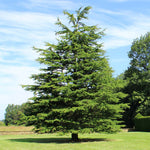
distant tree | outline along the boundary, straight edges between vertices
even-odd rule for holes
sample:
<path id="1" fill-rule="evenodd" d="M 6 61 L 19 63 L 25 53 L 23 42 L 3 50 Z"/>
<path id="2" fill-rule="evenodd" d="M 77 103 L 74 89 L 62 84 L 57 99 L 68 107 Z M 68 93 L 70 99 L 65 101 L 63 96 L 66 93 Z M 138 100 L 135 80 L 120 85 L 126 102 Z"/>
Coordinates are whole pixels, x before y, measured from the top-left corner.
<path id="1" fill-rule="evenodd" d="M 72 139 L 77 141 L 78 137 L 77 132 L 103 132 L 101 131 L 112 132 L 118 130 L 120 126 L 118 124 L 117 118 L 119 118 L 124 105 L 119 103 L 120 97 L 125 96 L 120 92 L 116 92 L 117 84 L 116 80 L 112 76 L 112 71 L 105 56 L 104 57 L 105 52 L 102 48 L 102 44 L 99 42 L 104 34 L 102 30 L 96 26 L 88 26 L 82 20 L 87 19 L 87 15 L 92 7 L 85 7 L 76 11 L 76 14 L 71 14 L 65 10 L 64 13 L 68 18 L 69 25 L 67 26 L 62 23 L 59 19 L 56 24 L 60 26 L 61 30 L 57 32 L 59 36 L 57 45 L 47 43 L 47 49 L 39 49 L 35 48 L 36 51 L 40 53 L 40 57 L 36 60 L 47 67 L 41 69 L 42 72 L 31 76 L 35 83 L 34 85 L 28 85 L 24 86 L 26 90 L 32 91 L 35 96 L 31 98 L 32 102 L 32 111 L 30 115 L 29 120 L 33 122 L 38 132 L 55 132 L 59 131 L 72 133 Z"/>
<path id="2" fill-rule="evenodd" d="M 133 127 L 134 123 L 133 124 L 133 119 L 138 112 L 140 111 L 142 112 L 147 104 L 147 107 L 150 103 L 150 33 L 145 34 L 147 35 L 142 36 L 138 39 L 135 39 L 132 44 L 131 49 L 128 55 L 131 61 L 130 62 L 130 66 L 125 72 L 125 78 L 124 78 L 128 83 L 124 90 L 124 92 L 128 94 L 128 95 L 124 100 L 124 102 L 129 103 L 130 108 L 129 106 L 128 110 L 127 108 L 124 114 L 124 119 L 128 127 Z"/>
<path id="3" fill-rule="evenodd" d="M 24 103 L 21 105 L 8 104 L 7 109 L 6 107 L 5 119 L 4 121 L 6 125 L 26 125 L 28 123 L 27 120 L 27 116 L 29 112 L 28 112 L 30 107 L 28 103 Z"/>
<path id="4" fill-rule="evenodd" d="M 19 105 L 9 104 L 6 109 L 5 118 L 5 124 L 7 125 L 11 125 L 9 124 L 15 125 L 17 120 L 18 120 L 19 116 L 18 115 L 18 111 L 20 110 L 20 106 Z"/>
<path id="5" fill-rule="evenodd" d="M 0 126 L 5 126 L 5 125 L 4 121 L 0 121 Z"/>

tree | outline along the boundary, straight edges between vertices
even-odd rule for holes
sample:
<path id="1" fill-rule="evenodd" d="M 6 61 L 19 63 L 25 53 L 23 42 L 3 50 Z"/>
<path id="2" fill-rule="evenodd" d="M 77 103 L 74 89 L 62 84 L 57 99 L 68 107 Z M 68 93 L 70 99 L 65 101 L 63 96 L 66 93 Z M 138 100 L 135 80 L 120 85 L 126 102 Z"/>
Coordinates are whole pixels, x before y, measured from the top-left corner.
<path id="1" fill-rule="evenodd" d="M 18 124 L 16 123 L 19 118 L 19 114 L 18 113 L 20 109 L 19 105 L 9 104 L 6 109 L 5 117 L 5 121 L 4 121 L 6 125 L 8 125 L 12 124 L 13 125 Z"/>
<path id="2" fill-rule="evenodd" d="M 150 101 L 145 101 L 138 109 L 137 113 L 142 115 L 143 116 L 150 116 Z"/>
<path id="3" fill-rule="evenodd" d="M 60 36 L 56 45 L 47 43 L 47 49 L 42 49 L 34 48 L 41 56 L 36 60 L 47 67 L 41 69 L 41 73 L 32 75 L 31 78 L 35 81 L 35 85 L 28 85 L 24 86 L 26 90 L 32 91 L 35 96 L 31 98 L 32 104 L 32 111 L 29 117 L 29 120 L 34 122 L 36 131 L 41 132 L 55 132 L 59 131 L 66 132 L 72 132 L 72 140 L 78 140 L 78 132 L 100 132 L 104 131 L 111 132 L 118 130 L 119 127 L 117 119 L 122 111 L 123 105 L 119 103 L 119 98 L 124 96 L 121 92 L 116 92 L 117 82 L 112 76 L 112 71 L 105 56 L 105 52 L 102 48 L 102 44 L 99 42 L 104 34 L 102 30 L 96 26 L 89 26 L 84 23 L 84 19 L 87 19 L 87 15 L 92 7 L 85 7 L 76 11 L 76 14 L 71 14 L 65 10 L 64 13 L 68 17 L 69 25 L 67 26 L 58 19 L 56 24 L 62 29 L 56 33 Z"/>
<path id="4" fill-rule="evenodd" d="M 29 103 L 24 103 L 21 105 L 8 104 L 7 108 L 6 109 L 5 118 L 4 123 L 5 121 L 5 125 L 27 125 L 28 121 L 27 123 L 27 115 L 30 113 L 28 112 L 30 107 Z"/>
<path id="5" fill-rule="evenodd" d="M 130 66 L 125 72 L 125 81 L 126 79 L 128 83 L 124 90 L 124 92 L 128 94 L 128 95 L 124 100 L 124 102 L 129 103 L 130 108 L 129 106 L 128 110 L 127 108 L 124 114 L 124 119 L 128 127 L 133 127 L 134 123 L 133 124 L 133 119 L 139 111 L 142 111 L 143 106 L 148 105 L 149 105 L 150 95 L 150 33 L 145 34 L 147 35 L 142 36 L 138 39 L 135 39 L 132 44 L 131 49 L 128 56 L 129 56 L 130 60 Z"/>

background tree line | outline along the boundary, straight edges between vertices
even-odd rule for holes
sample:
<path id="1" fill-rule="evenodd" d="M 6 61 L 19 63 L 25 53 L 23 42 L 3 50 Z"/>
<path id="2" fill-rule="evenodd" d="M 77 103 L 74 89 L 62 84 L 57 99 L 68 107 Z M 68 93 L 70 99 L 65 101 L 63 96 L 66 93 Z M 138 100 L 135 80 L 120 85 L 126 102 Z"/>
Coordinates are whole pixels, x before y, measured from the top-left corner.
<path id="1" fill-rule="evenodd" d="M 27 116 L 29 115 L 30 110 L 31 106 L 30 108 L 30 103 L 24 103 L 21 105 L 8 104 L 8 105 L 5 111 L 6 111 L 5 113 L 5 117 L 4 121 L 5 125 L 28 125 L 28 120 Z"/>
<path id="2" fill-rule="evenodd" d="M 128 103 L 128 107 L 129 106 L 125 111 L 123 115 L 123 120 L 124 120 L 127 127 L 132 127 L 134 126 L 134 122 L 133 121 L 135 116 L 139 113 L 145 116 L 150 115 L 150 34 L 149 32 L 142 36 L 134 40 L 132 44 L 131 49 L 128 54 L 128 55 L 130 59 L 130 65 L 126 71 L 122 74 L 122 79 L 127 83 L 122 92 L 127 94 L 127 97 L 123 99 L 122 100 L 123 103 Z"/>
<path id="3" fill-rule="evenodd" d="M 69 24 L 65 25 L 58 19 L 57 24 L 61 29 L 56 33 L 59 37 L 57 45 L 49 43 L 46 44 L 47 49 L 42 49 L 34 48 L 40 55 L 37 61 L 47 67 L 40 69 L 41 73 L 32 75 L 31 77 L 35 82 L 35 84 L 23 86 L 27 90 L 31 91 L 35 94 L 31 99 L 30 103 L 26 103 L 20 106 L 18 105 L 8 105 L 5 116 L 5 122 L 7 125 L 12 124 L 33 124 L 38 132 L 54 132 L 58 131 L 69 132 L 99 132 L 103 131 L 112 132 L 118 130 L 121 124 L 123 124 L 127 127 L 133 127 L 134 125 L 133 119 L 139 112 L 143 115 L 150 115 L 149 103 L 150 93 L 149 87 L 150 79 L 150 32 L 133 41 L 130 51 L 128 55 L 130 59 L 130 65 L 126 71 L 115 79 L 112 74 L 113 72 L 105 55 L 105 52 L 102 48 L 102 43 L 98 42 L 102 39 L 104 33 L 102 29 L 95 26 L 90 26 L 85 24 L 84 20 L 88 18 L 87 15 L 92 7 L 86 7 L 84 8 L 80 8 L 74 15 L 64 10 L 64 14 L 67 15 Z"/>

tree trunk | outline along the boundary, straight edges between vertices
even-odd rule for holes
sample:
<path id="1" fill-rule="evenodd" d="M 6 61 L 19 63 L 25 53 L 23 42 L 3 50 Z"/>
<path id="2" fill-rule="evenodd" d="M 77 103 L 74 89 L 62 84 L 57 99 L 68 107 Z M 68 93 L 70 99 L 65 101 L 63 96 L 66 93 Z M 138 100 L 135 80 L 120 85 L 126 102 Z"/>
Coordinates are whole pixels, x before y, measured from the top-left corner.
<path id="1" fill-rule="evenodd" d="M 72 141 L 78 141 L 79 140 L 78 137 L 78 133 L 72 133 Z"/>

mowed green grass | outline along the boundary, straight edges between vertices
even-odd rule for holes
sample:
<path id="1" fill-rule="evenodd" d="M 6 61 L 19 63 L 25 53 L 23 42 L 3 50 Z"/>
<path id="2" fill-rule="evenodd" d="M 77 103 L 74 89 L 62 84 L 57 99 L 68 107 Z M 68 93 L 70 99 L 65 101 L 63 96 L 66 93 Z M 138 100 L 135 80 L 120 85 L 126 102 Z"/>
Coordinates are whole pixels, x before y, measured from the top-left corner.
<path id="1" fill-rule="evenodd" d="M 20 135 L 0 135 L 0 150 L 150 150 L 150 133 L 146 132 L 120 132 L 122 133 L 112 134 L 79 134 L 79 138 L 82 139 L 81 142 L 75 143 L 70 141 L 70 134 L 67 134 L 62 136 L 58 134 L 40 134 Z"/>

